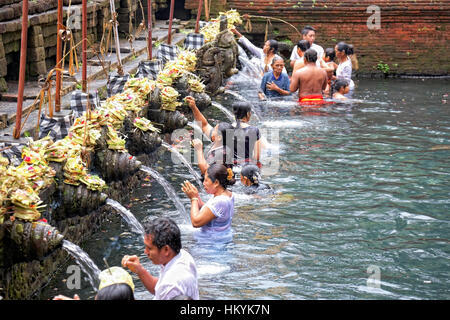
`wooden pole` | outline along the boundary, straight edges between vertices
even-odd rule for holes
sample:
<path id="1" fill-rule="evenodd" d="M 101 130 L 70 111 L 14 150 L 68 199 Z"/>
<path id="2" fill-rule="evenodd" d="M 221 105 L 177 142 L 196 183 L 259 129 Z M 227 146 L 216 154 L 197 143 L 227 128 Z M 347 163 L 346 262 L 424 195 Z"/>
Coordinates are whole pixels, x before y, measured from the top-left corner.
<path id="1" fill-rule="evenodd" d="M 199 4 L 198 9 L 196 22 L 195 33 L 199 33 L 199 23 L 201 15 L 202 10 L 202 6 L 203 0 L 199 0 Z"/>
<path id="2" fill-rule="evenodd" d="M 62 84 L 62 75 L 60 69 L 61 69 L 62 51 L 62 40 L 60 34 L 60 30 L 62 30 L 63 18 L 63 0 L 58 0 L 57 23 L 57 31 L 56 60 L 57 62 L 56 69 L 57 67 L 56 74 L 55 109 L 56 112 L 60 112 L 61 108 L 60 96 Z"/>
<path id="3" fill-rule="evenodd" d="M 152 60 L 152 0 L 147 0 L 148 4 L 147 12 L 148 20 L 148 60 Z"/>
<path id="4" fill-rule="evenodd" d="M 87 0 L 82 0 L 82 90 L 85 94 L 87 91 Z"/>
<path id="5" fill-rule="evenodd" d="M 169 20 L 169 24 L 168 35 L 167 42 L 170 46 L 172 39 L 172 26 L 173 20 L 174 4 L 174 0 L 171 0 L 170 13 Z"/>
<path id="6" fill-rule="evenodd" d="M 113 23 L 114 34 L 116 50 L 116 53 L 118 61 L 118 73 L 121 77 L 123 75 L 123 71 L 121 59 L 120 46 L 118 31 L 117 20 L 117 15 L 115 7 L 115 4 L 114 0 L 110 0 L 111 12 L 112 19 Z"/>
<path id="7" fill-rule="evenodd" d="M 20 61 L 19 78 L 18 95 L 16 117 L 15 126 L 13 136 L 16 140 L 20 138 L 21 124 L 22 113 L 23 99 L 25 76 L 26 63 L 27 45 L 28 18 L 28 0 L 23 0 L 22 9 L 22 19 L 21 42 Z"/>
<path id="8" fill-rule="evenodd" d="M 205 6 L 205 20 L 208 21 L 209 21 L 209 9 L 208 0 L 205 0 L 204 4 Z"/>

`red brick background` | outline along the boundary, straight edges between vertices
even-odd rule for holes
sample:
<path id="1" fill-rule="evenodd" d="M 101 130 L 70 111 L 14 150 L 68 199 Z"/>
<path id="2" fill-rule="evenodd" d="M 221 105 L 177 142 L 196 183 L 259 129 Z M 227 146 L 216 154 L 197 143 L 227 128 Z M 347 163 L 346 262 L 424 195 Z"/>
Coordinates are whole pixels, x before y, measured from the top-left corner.
<path id="1" fill-rule="evenodd" d="M 225 1 L 227 8 L 237 9 L 241 15 L 246 13 L 252 15 L 273 17 L 282 19 L 292 24 L 300 31 L 306 25 L 313 25 L 317 30 L 316 42 L 323 47 L 333 47 L 338 41 L 345 41 L 354 45 L 359 60 L 360 72 L 367 73 L 374 71 L 379 63 L 384 63 L 389 65 L 391 73 L 407 74 L 422 74 L 437 75 L 450 74 L 450 0 L 305 0 L 301 1 L 287 0 L 213 0 L 212 6 L 222 6 Z M 283 23 L 273 20 L 269 29 L 269 38 L 275 38 L 279 40 L 289 38 L 294 44 L 301 38 L 293 28 Z M 381 30 L 368 30 L 366 23 L 371 14 L 366 11 L 369 5 L 378 5 L 381 10 Z M 265 35 L 266 20 L 252 18 L 252 34 Z M 186 0 L 185 7 L 190 9 L 198 1 Z"/>

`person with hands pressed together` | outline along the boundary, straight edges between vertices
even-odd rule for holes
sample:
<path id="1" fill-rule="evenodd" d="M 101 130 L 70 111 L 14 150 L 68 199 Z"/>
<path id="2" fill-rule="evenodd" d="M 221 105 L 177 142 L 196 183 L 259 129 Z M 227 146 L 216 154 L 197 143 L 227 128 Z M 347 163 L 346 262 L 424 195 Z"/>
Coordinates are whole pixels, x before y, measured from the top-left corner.
<path id="1" fill-rule="evenodd" d="M 206 170 L 205 177 L 203 184 L 207 193 L 215 196 L 205 203 L 199 196 L 198 189 L 187 180 L 182 185 L 182 191 L 191 199 L 191 209 L 190 216 L 193 227 L 200 228 L 202 232 L 216 232 L 227 231 L 231 229 L 231 224 L 234 213 L 234 196 L 231 191 L 227 190 L 227 186 L 235 184 L 233 171 L 221 164 L 213 164 Z"/>
<path id="2" fill-rule="evenodd" d="M 260 90 L 258 94 L 260 100 L 263 100 L 267 97 L 278 97 L 290 94 L 289 88 L 290 84 L 289 78 L 287 74 L 282 72 L 284 67 L 284 60 L 278 57 L 274 57 L 272 61 L 272 68 L 273 70 L 266 73 L 264 75 L 261 82 Z"/>
<path id="3" fill-rule="evenodd" d="M 159 277 L 152 276 L 141 264 L 139 257 L 126 255 L 122 258 L 122 266 L 129 269 L 134 273 L 136 273 L 149 292 L 155 295 L 153 300 L 170 300 L 180 295 L 184 295 L 190 297 L 195 300 L 199 299 L 197 275 L 197 271 L 195 263 L 192 257 L 188 252 L 181 248 L 181 237 L 179 228 L 174 221 L 168 218 L 157 218 L 149 222 L 144 223 L 145 237 L 144 236 L 145 253 L 154 265 L 161 265 L 161 271 Z"/>

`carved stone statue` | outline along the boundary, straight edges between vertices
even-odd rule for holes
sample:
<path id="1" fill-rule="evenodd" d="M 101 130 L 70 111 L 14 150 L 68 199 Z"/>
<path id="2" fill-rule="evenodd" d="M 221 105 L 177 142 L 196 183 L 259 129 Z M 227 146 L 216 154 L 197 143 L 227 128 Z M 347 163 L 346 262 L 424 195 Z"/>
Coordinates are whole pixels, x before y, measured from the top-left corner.
<path id="1" fill-rule="evenodd" d="M 206 44 L 197 51 L 197 73 L 206 85 L 205 89 L 207 93 L 213 96 L 223 92 L 222 83 L 224 78 L 230 77 L 238 72 L 236 65 L 238 54 L 238 45 L 234 39 L 234 35 L 226 28 L 226 17 L 222 16 L 221 19 L 221 32 L 217 35 L 215 40 Z"/>

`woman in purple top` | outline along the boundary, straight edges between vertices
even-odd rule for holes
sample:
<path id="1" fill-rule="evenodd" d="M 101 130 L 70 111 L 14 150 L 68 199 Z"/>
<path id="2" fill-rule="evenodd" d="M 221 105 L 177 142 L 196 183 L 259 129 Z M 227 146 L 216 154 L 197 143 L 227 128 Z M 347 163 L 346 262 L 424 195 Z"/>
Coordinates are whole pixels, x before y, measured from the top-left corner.
<path id="1" fill-rule="evenodd" d="M 235 184 L 233 171 L 221 164 L 212 164 L 206 171 L 203 184 L 207 193 L 215 195 L 205 203 L 199 198 L 199 193 L 196 187 L 186 180 L 182 186 L 182 191 L 191 199 L 191 211 L 190 216 L 193 227 L 197 228 L 201 228 L 202 232 L 220 232 L 230 230 L 231 226 L 232 218 L 234 214 L 234 197 L 231 191 L 227 190 L 227 186 Z"/>

